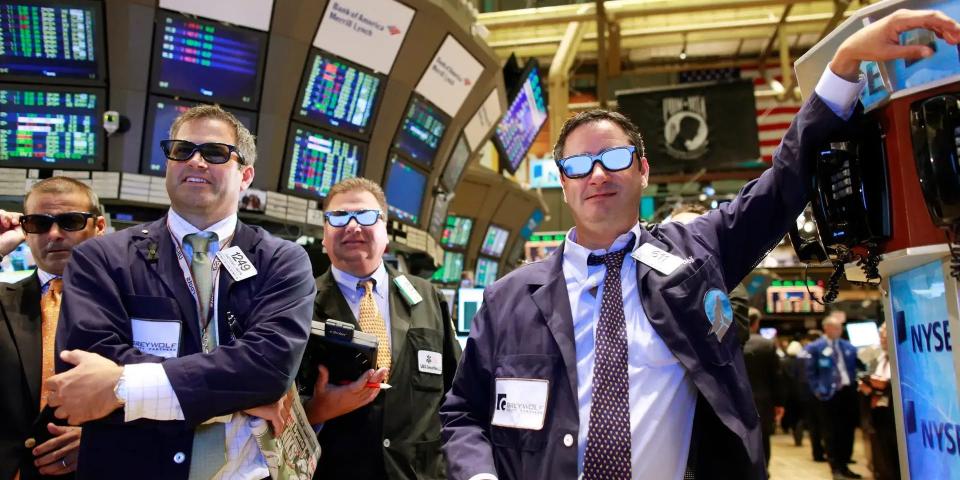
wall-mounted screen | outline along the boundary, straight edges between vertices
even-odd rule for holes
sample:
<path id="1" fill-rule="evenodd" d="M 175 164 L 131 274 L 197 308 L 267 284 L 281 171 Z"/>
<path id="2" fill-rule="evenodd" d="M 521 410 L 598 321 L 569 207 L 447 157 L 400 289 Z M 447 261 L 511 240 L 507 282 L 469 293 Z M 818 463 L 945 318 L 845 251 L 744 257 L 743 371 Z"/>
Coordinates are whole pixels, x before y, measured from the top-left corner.
<path id="1" fill-rule="evenodd" d="M 520 236 L 524 241 L 529 240 L 532 235 L 537 231 L 544 218 L 544 212 L 538 208 L 533 211 L 533 212 L 527 222 L 523 226 L 520 231 Z"/>
<path id="2" fill-rule="evenodd" d="M 101 126 L 106 93 L 101 89 L 88 89 L 61 87 L 48 87 L 33 85 L 0 85 L 0 167 L 60 168 L 97 170 L 103 168 L 104 134 Z"/>
<path id="3" fill-rule="evenodd" d="M 482 254 L 494 257 L 500 257 L 502 254 L 509 237 L 509 231 L 500 227 L 494 225 L 490 225 L 487 230 L 480 251 Z"/>
<path id="4" fill-rule="evenodd" d="M 518 92 L 511 102 L 505 114 L 497 125 L 494 136 L 496 144 L 504 159 L 501 164 L 503 168 L 513 173 L 518 169 L 546 120 L 547 116 L 546 99 L 535 59 L 530 59 L 527 63 L 522 83 Z"/>
<path id="5" fill-rule="evenodd" d="M 483 257 L 478 257 L 475 275 L 475 285 L 478 287 L 486 287 L 491 285 L 496 281 L 498 272 L 499 261 Z"/>
<path id="6" fill-rule="evenodd" d="M 433 274 L 432 280 L 444 284 L 459 284 L 464 262 L 464 254 L 459 252 L 444 251 L 443 265 Z"/>
<path id="7" fill-rule="evenodd" d="M 864 322 L 846 323 L 845 326 L 851 344 L 858 348 L 876 345 L 880 345 L 880 339 L 878 325 L 873 321 Z"/>
<path id="8" fill-rule="evenodd" d="M 471 152 L 465 137 L 461 134 L 456 144 L 444 169 L 441 179 L 441 184 L 449 191 L 454 191 L 471 157 Z"/>
<path id="9" fill-rule="evenodd" d="M 32 82 L 73 83 L 102 83 L 105 73 L 102 2 L 84 0 L 60 1 L 40 0 L 0 1 L 0 74 L 7 80 L 23 80 Z"/>
<path id="10" fill-rule="evenodd" d="M 418 95 L 413 94 L 407 107 L 406 112 L 394 141 L 394 147 L 405 156 L 422 165 L 429 167 L 433 161 L 444 133 L 450 121 L 450 117 Z"/>
<path id="11" fill-rule="evenodd" d="M 428 234 L 438 240 L 442 239 L 442 234 L 445 226 L 450 203 L 452 195 L 444 194 L 437 194 L 434 198 L 433 208 L 430 217 L 430 222 L 428 226 Z"/>
<path id="12" fill-rule="evenodd" d="M 419 225 L 420 217 L 424 195 L 426 188 L 427 174 L 411 166 L 394 155 L 389 161 L 385 191 L 390 217 L 415 226 Z"/>
<path id="13" fill-rule="evenodd" d="M 457 293 L 458 312 L 457 319 L 457 329 L 459 334 L 468 334 L 472 326 L 472 320 L 482 305 L 483 301 L 483 288 L 460 288 Z"/>
<path id="14" fill-rule="evenodd" d="M 142 144 L 141 167 L 141 173 L 161 176 L 165 175 L 166 159 L 158 143 L 169 138 L 169 131 L 175 119 L 181 114 L 198 103 L 150 95 L 145 120 L 145 130 Z M 224 109 L 235 115 L 240 122 L 255 135 L 257 117 L 256 113 L 228 108 Z"/>
<path id="15" fill-rule="evenodd" d="M 344 133 L 369 139 L 372 121 L 378 105 L 385 80 L 383 76 L 374 74 L 370 70 L 347 61 L 339 59 L 325 52 L 314 50 L 307 62 L 294 116 L 299 121 L 321 127 L 326 127 Z"/>
<path id="16" fill-rule="evenodd" d="M 211 103 L 217 103 L 244 108 L 256 109 L 258 105 L 266 50 L 267 33 L 207 20 L 201 20 L 174 13 L 159 11 L 156 19 L 152 69 L 150 88 L 151 92 L 185 97 Z"/>
<path id="17" fill-rule="evenodd" d="M 441 243 L 444 247 L 457 248 L 466 248 L 472 231 L 473 220 L 469 218 L 449 215 L 441 237 Z"/>
<path id="18" fill-rule="evenodd" d="M 295 123 L 290 123 L 284 169 L 281 179 L 281 190 L 301 196 L 316 198 L 324 198 L 332 186 L 341 180 L 358 176 L 365 153 L 365 147 L 361 142 L 349 139 L 327 132 Z"/>

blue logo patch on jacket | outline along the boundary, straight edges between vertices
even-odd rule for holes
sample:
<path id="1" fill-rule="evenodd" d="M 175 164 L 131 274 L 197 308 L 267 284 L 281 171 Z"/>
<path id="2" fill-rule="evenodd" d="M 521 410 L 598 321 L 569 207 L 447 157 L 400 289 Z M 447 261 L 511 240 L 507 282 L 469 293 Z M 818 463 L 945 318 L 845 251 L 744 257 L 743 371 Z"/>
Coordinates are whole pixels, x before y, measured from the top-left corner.
<path id="1" fill-rule="evenodd" d="M 704 297 L 704 310 L 711 327 L 708 334 L 716 334 L 718 341 L 722 340 L 731 325 L 733 321 L 733 312 L 731 304 L 725 292 L 715 288 L 708 291 Z"/>

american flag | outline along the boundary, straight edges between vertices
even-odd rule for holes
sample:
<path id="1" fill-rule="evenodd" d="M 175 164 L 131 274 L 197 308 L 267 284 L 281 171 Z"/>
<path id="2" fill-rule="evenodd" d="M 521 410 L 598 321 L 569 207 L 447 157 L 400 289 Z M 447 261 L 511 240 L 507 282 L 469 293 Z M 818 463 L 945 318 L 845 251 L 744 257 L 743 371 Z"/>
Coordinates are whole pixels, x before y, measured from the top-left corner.
<path id="1" fill-rule="evenodd" d="M 794 117 L 800 110 L 801 102 L 793 99 L 786 99 L 782 102 L 773 97 L 756 97 L 755 102 L 761 157 L 762 161 L 768 164 L 772 163 L 772 156 Z M 741 78 L 753 80 L 756 91 L 766 90 L 770 88 L 766 81 L 760 74 L 759 65 L 748 65 L 737 68 L 709 69 L 680 72 L 678 79 L 680 83 L 730 80 Z M 779 71 L 779 64 L 773 63 L 767 65 L 768 74 Z M 774 78 L 782 82 L 781 76 L 775 74 Z"/>

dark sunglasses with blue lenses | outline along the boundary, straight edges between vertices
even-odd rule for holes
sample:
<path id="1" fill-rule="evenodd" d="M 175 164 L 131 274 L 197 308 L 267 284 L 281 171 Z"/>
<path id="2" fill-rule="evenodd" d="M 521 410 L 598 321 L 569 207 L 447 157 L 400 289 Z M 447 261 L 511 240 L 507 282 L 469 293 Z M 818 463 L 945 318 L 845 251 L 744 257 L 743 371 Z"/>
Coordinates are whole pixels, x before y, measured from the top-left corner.
<path id="1" fill-rule="evenodd" d="M 382 216 L 381 210 L 358 210 L 356 211 L 328 211 L 324 213 L 327 223 L 335 227 L 344 227 L 348 225 L 351 219 L 355 219 L 359 226 L 373 226 Z"/>
<path id="2" fill-rule="evenodd" d="M 228 162 L 231 158 L 232 152 L 237 154 L 238 162 L 243 166 L 244 160 L 242 156 L 235 146 L 222 143 L 212 143 L 195 144 L 191 142 L 183 140 L 171 140 L 161 140 L 160 145 L 166 158 L 176 161 L 188 161 L 195 153 L 199 151 L 201 156 L 207 163 L 214 164 L 223 164 Z"/>
<path id="3" fill-rule="evenodd" d="M 595 164 L 599 162 L 606 171 L 611 172 L 620 171 L 629 168 L 632 164 L 635 150 L 635 146 L 630 145 L 608 148 L 601 151 L 595 155 L 583 154 L 574 155 L 557 160 L 556 163 L 562 173 L 568 178 L 574 179 L 584 177 L 590 174 L 593 170 Z"/>
<path id="4" fill-rule="evenodd" d="M 49 232 L 55 222 L 61 230 L 73 232 L 83 230 L 87 224 L 87 220 L 96 216 L 92 213 L 86 212 L 67 212 L 55 215 L 43 214 L 36 214 L 22 215 L 20 218 L 20 224 L 24 232 L 31 234 L 43 234 Z"/>

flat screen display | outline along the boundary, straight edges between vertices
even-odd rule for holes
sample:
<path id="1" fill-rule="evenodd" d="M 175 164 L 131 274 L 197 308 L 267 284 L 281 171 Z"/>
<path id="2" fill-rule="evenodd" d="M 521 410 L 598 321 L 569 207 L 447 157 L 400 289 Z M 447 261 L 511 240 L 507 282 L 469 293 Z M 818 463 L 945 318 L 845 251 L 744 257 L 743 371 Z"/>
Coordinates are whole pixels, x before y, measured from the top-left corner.
<path id="1" fill-rule="evenodd" d="M 525 241 L 527 240 L 536 232 L 544 218 L 544 212 L 537 207 L 532 213 L 528 220 L 521 229 L 520 234 L 521 238 Z"/>
<path id="2" fill-rule="evenodd" d="M 143 152 L 141 158 L 141 173 L 161 176 L 165 175 L 166 161 L 158 142 L 169 138 L 169 131 L 174 121 L 178 116 L 199 103 L 188 101 L 180 100 L 150 95 L 148 104 L 143 142 Z M 256 133 L 257 113 L 228 108 L 224 109 L 235 115 L 240 122 L 252 133 Z"/>
<path id="3" fill-rule="evenodd" d="M 237 107 L 256 109 L 258 105 L 266 47 L 267 33 L 239 27 L 229 26 L 220 22 L 201 20 L 173 13 L 159 11 L 156 20 L 151 83 L 151 92 L 185 97 L 206 102 L 225 104 Z"/>
<path id="4" fill-rule="evenodd" d="M 464 135 L 460 135 L 456 144 L 444 169 L 441 179 L 441 184 L 449 191 L 454 191 L 471 157 L 471 152 Z"/>
<path id="5" fill-rule="evenodd" d="M 102 3 L 84 0 L 62 1 L 43 1 L 21 0 L 0 2 L 0 75 L 10 80 L 47 81 L 54 83 L 101 83 L 105 76 Z"/>
<path id="6" fill-rule="evenodd" d="M 427 175 L 401 160 L 394 155 L 389 162 L 385 191 L 390 217 L 415 226 L 419 224 L 421 209 L 427 182 Z"/>
<path id="7" fill-rule="evenodd" d="M 475 275 L 475 285 L 478 287 L 486 287 L 491 285 L 496 281 L 497 277 L 499 263 L 495 260 L 482 257 L 478 257 Z"/>
<path id="8" fill-rule="evenodd" d="M 497 124 L 494 137 L 500 151 L 504 157 L 503 167 L 513 173 L 518 169 L 546 120 L 547 116 L 546 100 L 535 60 L 531 59 L 527 64 L 523 81 L 517 94 L 510 104 L 505 114 Z"/>
<path id="9" fill-rule="evenodd" d="M 848 323 L 845 325 L 851 344 L 858 348 L 876 345 L 880 345 L 880 338 L 877 324 L 872 321 L 866 322 Z"/>
<path id="10" fill-rule="evenodd" d="M 436 281 L 443 284 L 459 284 L 464 262 L 464 254 L 459 252 L 444 251 L 443 264 L 433 275 L 432 280 Z"/>
<path id="11" fill-rule="evenodd" d="M 365 153 L 364 145 L 360 142 L 352 140 L 327 132 L 291 122 L 287 145 L 286 162 L 282 179 L 282 187 L 288 193 L 315 198 L 324 198 L 332 186 L 341 180 L 358 176 Z"/>
<path id="12" fill-rule="evenodd" d="M 483 288 L 459 288 L 457 295 L 458 310 L 457 321 L 458 333 L 464 334 L 468 334 L 472 326 L 472 320 L 482 305 L 483 301 Z"/>
<path id="13" fill-rule="evenodd" d="M 433 161 L 444 133 L 451 118 L 417 94 L 412 95 L 394 142 L 394 147 L 405 156 L 422 165 L 429 167 Z"/>
<path id="14" fill-rule="evenodd" d="M 102 89 L 88 89 L 61 87 L 0 85 L 0 167 L 18 167 L 84 169 L 94 170 L 103 168 L 104 133 L 102 127 L 105 93 Z"/>
<path id="15" fill-rule="evenodd" d="M 469 218 L 450 215 L 451 216 L 447 216 L 446 223 L 441 238 L 441 244 L 446 247 L 455 248 L 466 248 L 472 231 L 473 220 Z"/>
<path id="16" fill-rule="evenodd" d="M 321 127 L 326 127 L 344 133 L 368 139 L 371 129 L 371 122 L 379 102 L 384 78 L 367 69 L 337 58 L 316 49 L 307 64 L 294 118 L 306 123 Z"/>
<path id="17" fill-rule="evenodd" d="M 434 197 L 433 208 L 431 212 L 430 221 L 428 228 L 428 234 L 438 240 L 442 238 L 442 234 L 446 223 L 447 215 L 449 208 L 449 204 L 451 200 L 451 196 L 446 194 L 439 194 Z"/>
<path id="18" fill-rule="evenodd" d="M 494 257 L 501 257 L 509 237 L 509 231 L 494 225 L 490 225 L 485 235 L 481 248 L 481 254 L 488 255 Z"/>

